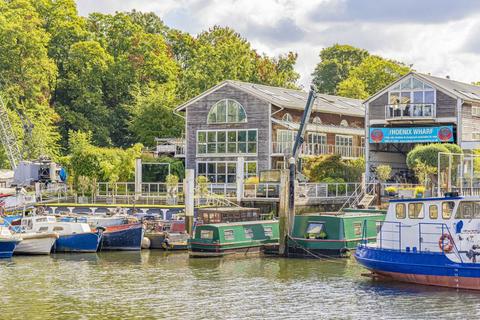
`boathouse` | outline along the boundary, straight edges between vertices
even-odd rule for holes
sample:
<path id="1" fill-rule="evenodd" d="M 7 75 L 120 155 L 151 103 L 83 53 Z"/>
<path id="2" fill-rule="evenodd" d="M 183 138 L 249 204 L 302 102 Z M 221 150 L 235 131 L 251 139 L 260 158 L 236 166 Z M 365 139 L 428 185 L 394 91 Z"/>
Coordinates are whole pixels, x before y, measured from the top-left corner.
<path id="1" fill-rule="evenodd" d="M 417 143 L 455 143 L 465 150 L 480 149 L 480 87 L 470 84 L 460 82 L 449 79 L 414 72 L 410 72 L 382 90 L 372 96 L 364 102 L 366 110 L 366 133 L 368 137 L 366 148 L 367 176 L 370 180 L 375 179 L 375 168 L 381 164 L 387 164 L 392 167 L 395 179 L 399 182 L 410 182 L 412 175 L 406 165 L 406 155 Z"/>
<path id="2" fill-rule="evenodd" d="M 186 169 L 194 169 L 197 175 L 206 175 L 211 183 L 235 183 L 239 156 L 244 158 L 244 177 L 257 176 L 260 170 L 284 168 L 287 163 L 308 95 L 305 91 L 226 80 L 176 108 L 176 113 L 184 117 L 186 121 L 185 135 L 186 139 L 182 147 L 177 146 L 175 156 L 185 157 Z M 311 155 L 337 154 L 346 158 L 364 157 L 364 119 L 365 111 L 360 100 L 322 94 L 318 94 L 307 129 L 306 140 L 302 147 L 300 157 Z"/>

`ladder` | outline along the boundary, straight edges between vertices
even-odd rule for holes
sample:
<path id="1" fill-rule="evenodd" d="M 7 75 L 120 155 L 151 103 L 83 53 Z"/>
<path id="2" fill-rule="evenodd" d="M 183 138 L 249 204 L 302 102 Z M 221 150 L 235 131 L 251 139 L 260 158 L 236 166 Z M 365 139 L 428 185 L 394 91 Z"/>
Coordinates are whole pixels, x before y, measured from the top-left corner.
<path id="1" fill-rule="evenodd" d="M 14 170 L 17 166 L 21 159 L 21 156 L 16 137 L 14 132 L 13 132 L 6 107 L 1 96 L 0 97 L 0 141 L 3 145 L 12 169 Z"/>

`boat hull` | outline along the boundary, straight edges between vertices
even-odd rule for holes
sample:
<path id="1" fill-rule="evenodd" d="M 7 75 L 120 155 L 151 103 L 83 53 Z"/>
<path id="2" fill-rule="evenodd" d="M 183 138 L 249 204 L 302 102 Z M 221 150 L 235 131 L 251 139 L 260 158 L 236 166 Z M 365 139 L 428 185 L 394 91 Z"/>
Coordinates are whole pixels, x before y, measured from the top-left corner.
<path id="1" fill-rule="evenodd" d="M 41 234 L 37 235 L 22 235 L 22 240 L 16 247 L 13 254 L 43 255 L 49 255 L 53 246 L 58 238 L 58 234 L 46 234 L 44 235 Z"/>
<path id="2" fill-rule="evenodd" d="M 53 252 L 65 252 L 84 253 L 88 253 L 97 252 L 102 238 L 102 233 L 99 231 L 95 232 L 90 232 L 82 233 L 67 235 L 62 235 L 57 239 L 53 248 Z"/>
<path id="3" fill-rule="evenodd" d="M 12 239 L 13 240 L 7 239 L 1 239 L 0 242 L 0 258 L 11 258 L 16 247 L 19 244 L 20 240 Z"/>
<path id="4" fill-rule="evenodd" d="M 134 251 L 141 250 L 141 245 L 144 233 L 142 224 L 126 224 L 128 225 L 123 225 L 111 227 L 107 227 L 106 231 L 103 234 L 102 242 L 101 246 L 101 250 L 117 250 Z"/>
<path id="5" fill-rule="evenodd" d="M 446 255 L 441 252 L 406 252 L 395 250 L 381 249 L 365 246 L 361 246 L 356 249 L 355 256 L 356 260 L 362 265 L 373 272 L 374 276 L 379 278 L 426 285 L 447 287 L 461 289 L 480 290 L 480 265 L 475 263 L 456 263 L 450 260 Z"/>
<path id="6" fill-rule="evenodd" d="M 243 257 L 253 255 L 259 255 L 262 251 L 262 246 L 252 246 L 248 247 L 230 249 L 215 251 L 206 250 L 202 251 L 197 249 L 195 250 L 190 250 L 189 255 L 190 258 L 207 258 L 230 257 Z"/>

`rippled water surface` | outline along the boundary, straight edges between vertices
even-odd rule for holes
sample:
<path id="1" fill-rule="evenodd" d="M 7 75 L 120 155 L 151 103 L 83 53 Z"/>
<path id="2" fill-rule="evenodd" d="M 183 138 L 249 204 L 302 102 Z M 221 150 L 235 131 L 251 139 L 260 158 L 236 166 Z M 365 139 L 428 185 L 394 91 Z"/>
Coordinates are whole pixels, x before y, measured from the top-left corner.
<path id="1" fill-rule="evenodd" d="M 480 293 L 384 282 L 374 282 L 360 275 L 365 271 L 352 260 L 325 261 L 275 258 L 254 258 L 238 260 L 204 259 L 189 259 L 186 253 L 169 254 L 159 251 L 107 253 L 67 255 L 57 255 L 42 257 L 21 257 L 0 261 L 1 304 L 0 319 L 131 319 L 135 318 L 158 319 L 260 319 L 268 318 L 283 319 L 399 319 L 480 318 Z"/>

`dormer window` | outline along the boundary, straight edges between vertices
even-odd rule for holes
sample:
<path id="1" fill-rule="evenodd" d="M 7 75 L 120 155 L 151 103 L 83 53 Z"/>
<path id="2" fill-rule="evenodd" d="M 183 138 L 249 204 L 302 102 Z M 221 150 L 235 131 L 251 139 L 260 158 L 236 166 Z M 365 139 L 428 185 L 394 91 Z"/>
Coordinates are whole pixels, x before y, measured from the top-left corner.
<path id="1" fill-rule="evenodd" d="M 208 117 L 208 124 L 217 123 L 243 123 L 247 122 L 247 118 L 245 110 L 241 104 L 234 100 L 230 99 L 222 99 L 214 104 L 210 110 Z"/>
<path id="2" fill-rule="evenodd" d="M 283 121 L 289 122 L 293 122 L 293 118 L 292 117 L 289 113 L 285 113 L 282 118 Z"/>
<path id="3" fill-rule="evenodd" d="M 349 125 L 347 120 L 343 119 L 340 123 L 340 126 L 343 127 L 348 127 Z"/>
<path id="4" fill-rule="evenodd" d="M 319 118 L 321 117 L 315 116 L 312 121 L 313 124 L 322 124 L 322 120 Z"/>

